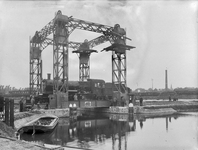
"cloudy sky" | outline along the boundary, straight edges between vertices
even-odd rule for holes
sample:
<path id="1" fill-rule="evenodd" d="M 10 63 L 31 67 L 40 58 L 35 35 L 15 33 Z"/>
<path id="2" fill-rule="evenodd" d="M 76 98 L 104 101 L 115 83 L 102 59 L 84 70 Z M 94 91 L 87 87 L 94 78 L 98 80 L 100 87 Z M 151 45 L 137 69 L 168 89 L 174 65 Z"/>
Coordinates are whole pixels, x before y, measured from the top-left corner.
<path id="1" fill-rule="evenodd" d="M 174 88 L 179 87 L 198 87 L 198 56 L 197 45 L 198 33 L 197 28 L 198 22 L 197 15 L 198 3 L 195 1 L 135 1 L 119 1 L 105 0 L 101 1 L 97 0 L 89 1 L 83 1 L 0 1 L 0 85 L 10 85 L 18 88 L 29 86 L 29 37 L 34 35 L 35 31 L 40 30 L 49 22 L 53 19 L 56 11 L 61 10 L 64 15 L 72 16 L 76 18 L 106 25 L 113 26 L 118 23 L 127 30 L 127 36 L 133 40 L 126 43 L 135 47 L 137 48 L 127 52 L 127 85 L 133 89 L 140 87 L 148 89 L 152 87 L 152 79 L 154 88 L 165 88 L 165 70 L 168 69 L 168 85 Z M 98 52 L 100 53 L 91 55 L 91 78 L 103 79 L 106 81 L 111 81 L 111 52 Z M 52 73 L 52 50 L 52 46 L 48 46 L 42 53 L 43 65 L 43 77 L 46 78 L 46 73 Z M 69 80 L 78 80 L 78 58 L 76 54 L 71 53 L 72 49 L 70 49 L 69 58 Z M 90 40 L 99 36 L 100 34 L 79 30 L 75 30 L 70 36 L 69 40 L 72 41 L 82 42 L 86 39 Z M 105 47 L 110 46 L 109 42 L 93 48 L 99 51 Z"/>

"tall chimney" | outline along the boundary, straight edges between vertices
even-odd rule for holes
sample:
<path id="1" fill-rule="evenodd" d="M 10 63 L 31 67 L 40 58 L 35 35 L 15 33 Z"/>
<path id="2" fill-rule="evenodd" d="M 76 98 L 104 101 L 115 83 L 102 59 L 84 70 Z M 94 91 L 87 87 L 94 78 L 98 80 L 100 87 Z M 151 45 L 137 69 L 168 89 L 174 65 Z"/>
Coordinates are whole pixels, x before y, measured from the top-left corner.
<path id="1" fill-rule="evenodd" d="M 167 70 L 165 70 L 165 90 L 169 89 L 168 88 L 168 79 Z"/>
<path id="2" fill-rule="evenodd" d="M 47 79 L 50 80 L 51 80 L 51 74 L 49 72 L 47 75 Z"/>

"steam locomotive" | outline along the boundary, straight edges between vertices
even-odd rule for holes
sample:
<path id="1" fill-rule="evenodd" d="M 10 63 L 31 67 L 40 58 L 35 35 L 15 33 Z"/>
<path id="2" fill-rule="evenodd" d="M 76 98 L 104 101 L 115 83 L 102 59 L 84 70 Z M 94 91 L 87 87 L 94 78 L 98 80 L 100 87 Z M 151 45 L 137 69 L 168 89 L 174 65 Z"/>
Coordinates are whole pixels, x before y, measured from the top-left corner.
<path id="1" fill-rule="evenodd" d="M 109 82 L 105 82 L 104 80 L 98 79 L 87 79 L 87 81 L 68 81 L 68 101 L 74 101 L 75 99 L 76 94 L 77 96 L 77 100 L 98 100 L 111 101 L 112 103 L 113 98 L 113 94 L 114 96 L 117 95 L 119 93 L 113 85 L 113 84 Z M 36 104 L 39 100 L 40 103 L 49 103 L 49 95 L 52 95 L 53 93 L 53 80 L 49 79 L 44 79 L 43 82 L 43 94 L 36 97 L 35 98 L 35 102 Z M 127 87 L 128 93 L 132 90 L 131 89 Z"/>
<path id="2" fill-rule="evenodd" d="M 79 100 L 83 99 L 86 100 L 111 100 L 113 96 L 112 87 L 112 83 L 105 83 L 105 81 L 100 79 L 87 79 L 87 81 L 68 81 L 68 93 L 69 101 L 73 101 L 74 100 L 74 96 L 76 93 L 78 101 Z M 48 96 L 52 94 L 53 94 L 53 80 L 48 79 L 44 79 L 43 82 L 43 91 L 42 100 L 40 99 L 41 101 L 45 102 L 48 100 Z"/>

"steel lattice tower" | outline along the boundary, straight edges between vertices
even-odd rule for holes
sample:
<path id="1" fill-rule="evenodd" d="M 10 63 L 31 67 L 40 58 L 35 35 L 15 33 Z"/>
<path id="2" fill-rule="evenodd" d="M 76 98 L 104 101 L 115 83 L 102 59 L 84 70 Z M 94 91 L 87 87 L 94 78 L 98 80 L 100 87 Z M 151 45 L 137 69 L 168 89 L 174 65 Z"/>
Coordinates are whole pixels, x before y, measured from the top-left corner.
<path id="1" fill-rule="evenodd" d="M 35 94 L 35 90 L 37 92 L 40 92 L 42 84 L 42 61 L 41 56 L 40 43 L 39 45 L 40 39 L 38 35 L 38 32 L 36 32 L 34 37 L 31 41 L 30 39 L 30 90 L 29 88 L 30 92 L 29 91 L 30 95 Z"/>
<path id="2" fill-rule="evenodd" d="M 126 55 L 124 52 L 123 54 L 119 53 L 112 52 L 112 83 L 114 84 L 115 90 L 121 92 L 121 93 L 125 93 L 126 89 L 127 85 L 126 87 Z"/>
<path id="3" fill-rule="evenodd" d="M 110 41 L 112 44 L 112 45 L 102 50 L 111 51 L 112 51 L 112 81 L 113 85 L 112 90 L 116 92 L 117 90 L 117 94 L 113 96 L 116 97 L 120 100 L 120 98 L 123 96 L 121 95 L 126 96 L 127 92 L 126 77 L 126 50 L 129 50 L 136 47 L 126 45 L 126 39 L 130 39 L 126 37 L 126 32 L 122 27 L 121 29 L 119 24 L 116 24 L 111 32 L 112 35 L 114 35 L 110 37 Z M 107 36 L 110 33 L 106 33 Z"/>
<path id="4" fill-rule="evenodd" d="M 53 68 L 54 86 L 54 91 L 55 93 L 59 91 L 66 93 L 68 88 L 67 81 L 68 83 L 68 35 L 68 30 L 66 26 L 65 27 L 66 21 L 61 18 L 65 17 L 61 14 L 58 14 L 55 19 L 55 29 L 53 33 L 53 42 L 54 40 L 53 47 Z"/>
<path id="5" fill-rule="evenodd" d="M 80 54 L 78 55 L 79 57 L 79 81 L 85 81 L 90 78 L 90 57 L 91 53 L 96 52 L 98 51 L 94 50 L 91 50 L 89 47 L 89 45 L 88 40 L 85 40 L 84 43 L 83 43 L 79 46 L 78 50 L 72 52 L 75 53 Z"/>

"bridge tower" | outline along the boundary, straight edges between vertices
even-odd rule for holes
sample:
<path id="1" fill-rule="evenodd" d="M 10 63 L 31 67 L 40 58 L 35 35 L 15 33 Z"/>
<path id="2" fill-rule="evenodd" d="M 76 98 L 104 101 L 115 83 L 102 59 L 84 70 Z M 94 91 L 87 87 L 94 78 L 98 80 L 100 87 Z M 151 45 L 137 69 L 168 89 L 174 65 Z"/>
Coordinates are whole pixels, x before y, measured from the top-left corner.
<path id="1" fill-rule="evenodd" d="M 93 50 L 89 48 L 89 45 L 88 40 L 85 40 L 84 43 L 83 43 L 79 46 L 78 50 L 73 51 L 73 53 L 77 53 L 77 54 L 79 58 L 79 81 L 85 81 L 90 78 L 90 57 L 91 53 L 96 52 L 98 51 L 94 50 Z"/>
<path id="2" fill-rule="evenodd" d="M 30 85 L 29 94 L 31 95 L 36 93 L 33 92 L 38 91 L 36 92 L 41 92 L 40 89 L 41 91 L 42 81 L 42 67 L 41 50 L 40 45 L 41 39 L 38 33 L 38 31 L 37 30 L 34 36 L 30 41 L 30 82 L 28 83 L 30 83 L 29 87 Z"/>
<path id="3" fill-rule="evenodd" d="M 69 36 L 67 27 L 65 25 L 67 22 L 67 16 L 62 15 L 62 13 L 60 12 L 58 12 L 55 18 L 54 25 L 55 29 L 53 32 L 53 72 L 54 84 L 54 88 L 55 92 L 62 91 L 62 92 L 66 92 L 67 90 L 68 72 L 68 36 Z"/>
<path id="4" fill-rule="evenodd" d="M 68 17 L 64 15 L 62 15 L 61 11 L 58 11 L 54 20 L 53 40 L 53 76 L 54 84 L 53 88 L 56 99 L 61 101 L 63 101 L 59 103 L 62 105 L 58 107 L 65 107 L 67 99 L 68 99 L 68 36 L 69 38 L 68 28 L 66 25 L 68 22 Z"/>
<path id="5" fill-rule="evenodd" d="M 108 51 L 112 51 L 112 76 L 113 90 L 114 94 L 113 97 L 118 99 L 118 101 L 121 100 L 121 97 L 127 99 L 127 84 L 126 73 L 127 69 L 126 62 L 126 50 L 129 50 L 136 47 L 126 45 L 126 39 L 132 40 L 126 37 L 126 32 L 122 27 L 121 29 L 119 24 L 116 24 L 111 32 L 111 38 L 110 43 L 111 41 L 112 45 L 108 47 L 103 49 L 103 50 Z M 107 36 L 110 33 L 106 33 Z"/>

